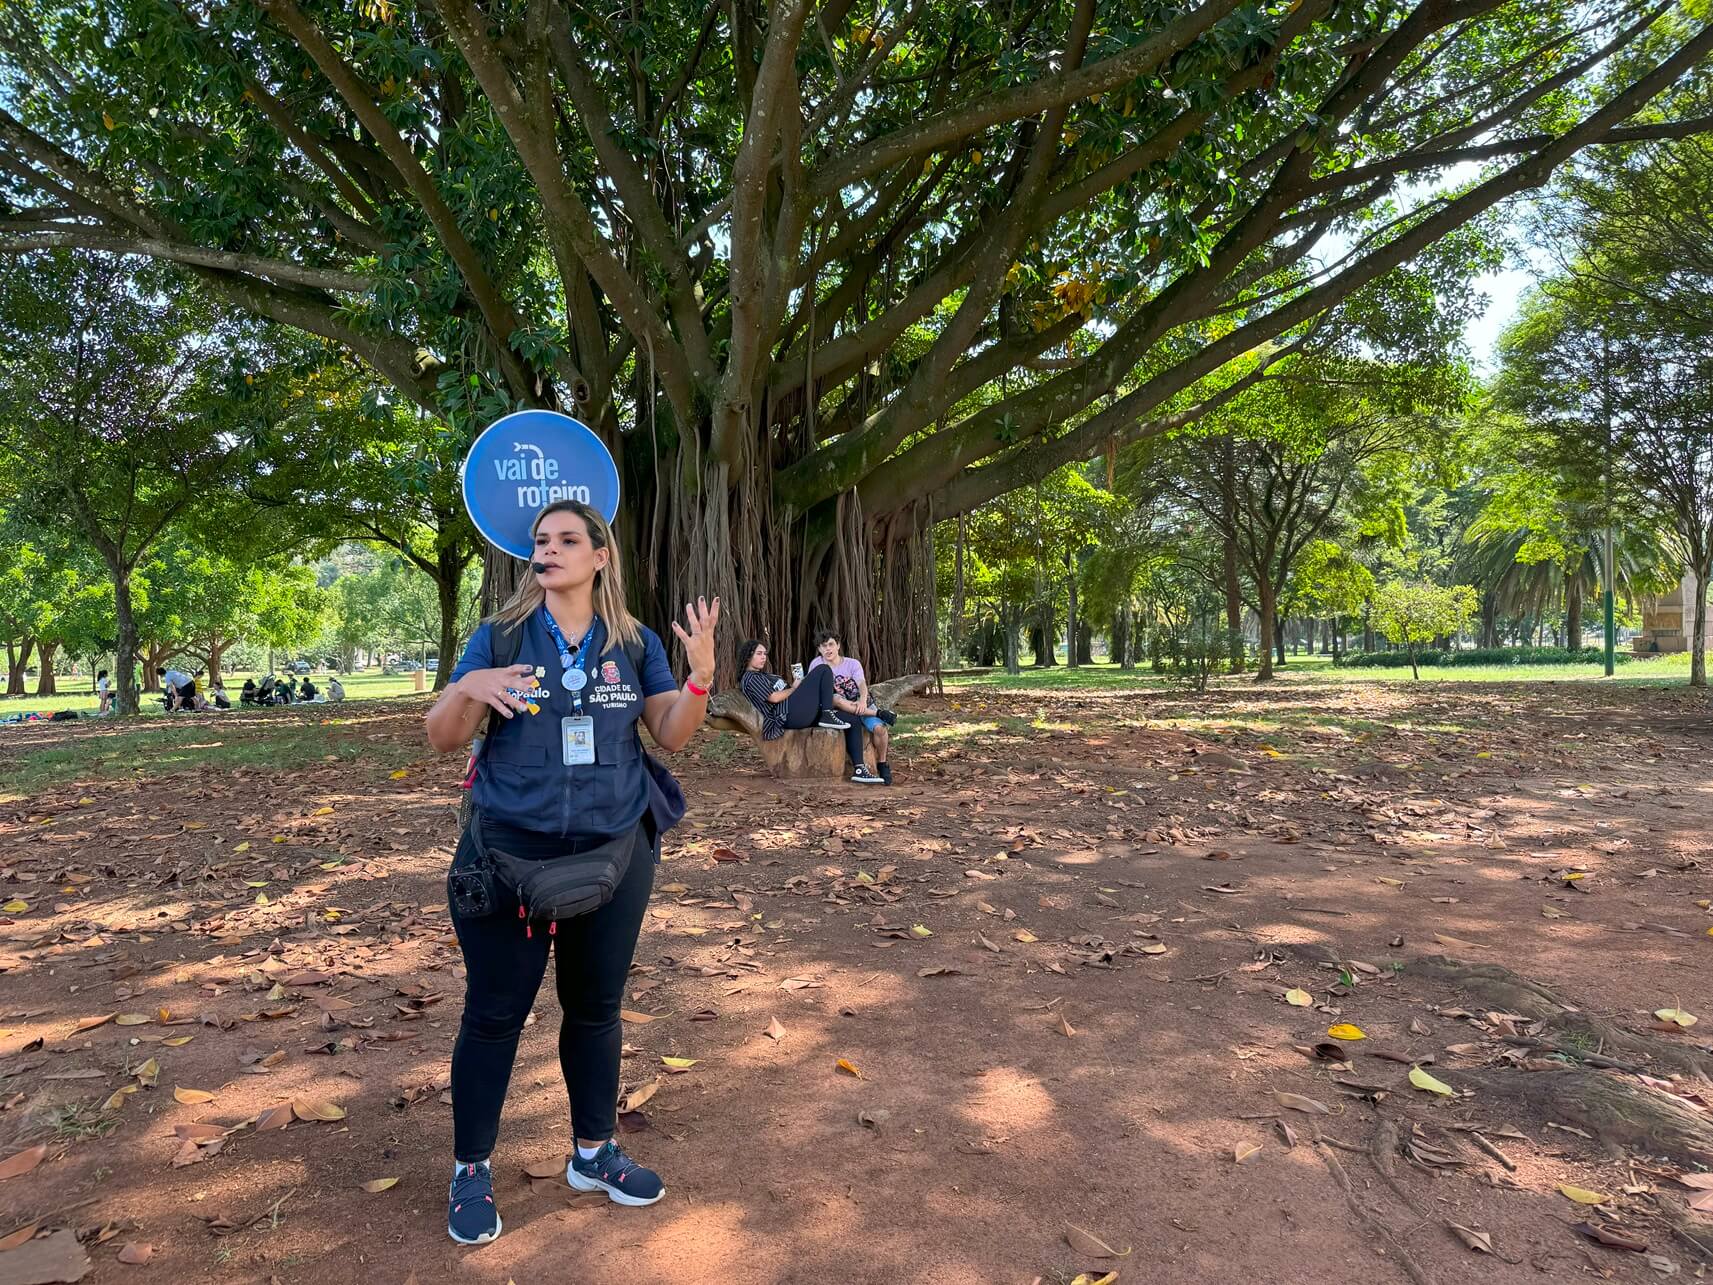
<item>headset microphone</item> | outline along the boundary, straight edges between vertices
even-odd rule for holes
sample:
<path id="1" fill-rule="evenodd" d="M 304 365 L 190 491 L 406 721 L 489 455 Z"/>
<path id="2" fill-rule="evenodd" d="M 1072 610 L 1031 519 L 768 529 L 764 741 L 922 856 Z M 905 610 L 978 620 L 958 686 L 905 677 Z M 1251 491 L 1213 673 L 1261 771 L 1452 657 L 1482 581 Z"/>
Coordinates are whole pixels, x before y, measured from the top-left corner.
<path id="1" fill-rule="evenodd" d="M 538 575 L 546 573 L 549 569 L 549 565 L 538 561 L 531 561 L 529 565 L 532 572 Z"/>

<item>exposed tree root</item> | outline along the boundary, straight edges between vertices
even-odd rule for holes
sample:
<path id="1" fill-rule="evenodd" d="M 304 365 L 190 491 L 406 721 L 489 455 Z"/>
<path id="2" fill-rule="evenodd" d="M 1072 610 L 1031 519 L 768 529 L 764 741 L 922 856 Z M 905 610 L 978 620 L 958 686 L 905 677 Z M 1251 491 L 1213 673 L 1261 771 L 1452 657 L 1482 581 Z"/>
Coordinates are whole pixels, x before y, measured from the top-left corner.
<path id="1" fill-rule="evenodd" d="M 1615 1155 L 1625 1151 L 1662 1156 L 1680 1164 L 1713 1163 L 1713 1121 L 1672 1096 L 1622 1072 L 1647 1071 L 1662 1076 L 1673 1072 L 1708 1082 L 1713 1060 L 1696 1049 L 1679 1047 L 1620 1028 L 1581 1009 L 1544 986 L 1498 965 L 1468 963 L 1437 956 L 1417 960 L 1409 973 L 1442 981 L 1488 1006 L 1531 1018 L 1543 1028 L 1541 1035 L 1507 1041 L 1561 1054 L 1571 1063 L 1562 1069 L 1535 1071 L 1493 1068 L 1467 1074 L 1487 1100 L 1511 1100 L 1523 1117 L 1579 1126 Z"/>
<path id="2" fill-rule="evenodd" d="M 1651 1067 L 1654 1073 L 1679 1073 L 1700 1077 L 1713 1083 L 1713 1059 L 1696 1049 L 1676 1046 L 1625 1030 L 1598 1018 L 1544 986 L 1497 964 L 1471 963 L 1442 956 L 1427 956 L 1412 963 L 1410 972 L 1439 980 L 1477 998 L 1489 1007 L 1529 1017 L 1546 1027 L 1550 1049 L 1581 1061 L 1591 1054 L 1615 1061 L 1614 1054 L 1624 1054 L 1631 1062 Z"/>
<path id="3" fill-rule="evenodd" d="M 1371 1214 L 1361 1203 L 1346 1172 L 1326 1140 L 1317 1138 L 1314 1148 L 1340 1187 L 1354 1216 L 1380 1242 L 1384 1243 L 1414 1285 L 1434 1285 L 1433 1279 L 1404 1248 L 1391 1228 Z"/>

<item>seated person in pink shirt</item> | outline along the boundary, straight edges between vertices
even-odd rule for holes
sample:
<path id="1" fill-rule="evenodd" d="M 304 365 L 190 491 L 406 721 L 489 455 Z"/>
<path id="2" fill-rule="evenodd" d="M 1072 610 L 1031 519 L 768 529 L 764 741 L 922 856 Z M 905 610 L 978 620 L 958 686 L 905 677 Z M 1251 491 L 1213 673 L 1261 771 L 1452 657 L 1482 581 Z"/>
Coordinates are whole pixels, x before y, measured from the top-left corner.
<path id="1" fill-rule="evenodd" d="M 809 665 L 809 673 L 824 665 L 833 671 L 834 708 L 861 718 L 861 725 L 870 733 L 876 757 L 876 774 L 887 786 L 892 784 L 888 755 L 891 714 L 880 710 L 871 698 L 863 666 L 853 658 L 842 656 L 838 636 L 824 629 L 816 636 L 817 657 Z"/>

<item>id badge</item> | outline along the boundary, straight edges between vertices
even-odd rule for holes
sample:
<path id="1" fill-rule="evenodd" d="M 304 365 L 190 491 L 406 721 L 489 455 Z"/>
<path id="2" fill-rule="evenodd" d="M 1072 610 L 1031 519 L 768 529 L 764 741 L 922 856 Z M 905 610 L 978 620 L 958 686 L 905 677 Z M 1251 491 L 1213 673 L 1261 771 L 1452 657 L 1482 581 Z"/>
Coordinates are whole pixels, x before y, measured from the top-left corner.
<path id="1" fill-rule="evenodd" d="M 561 719 L 562 735 L 562 759 L 565 766 L 591 765 L 596 762 L 592 716 L 566 716 Z"/>

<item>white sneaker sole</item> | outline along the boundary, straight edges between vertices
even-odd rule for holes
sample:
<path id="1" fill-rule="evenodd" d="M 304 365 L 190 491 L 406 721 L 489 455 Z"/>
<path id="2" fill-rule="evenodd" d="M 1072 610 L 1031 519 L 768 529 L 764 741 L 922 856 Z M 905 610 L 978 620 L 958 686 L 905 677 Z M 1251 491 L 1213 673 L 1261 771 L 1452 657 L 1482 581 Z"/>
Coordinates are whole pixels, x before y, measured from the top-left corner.
<path id="1" fill-rule="evenodd" d="M 473 1239 L 469 1239 L 462 1237 L 448 1225 L 448 1231 L 450 1238 L 461 1245 L 472 1246 L 484 1245 L 496 1240 L 503 1230 L 503 1221 L 496 1213 L 496 1223 L 494 1231 L 490 1234 Z"/>
<path id="2" fill-rule="evenodd" d="M 568 1185 L 574 1189 L 587 1192 L 604 1191 L 612 1202 L 631 1207 L 641 1207 L 651 1205 L 665 1196 L 666 1192 L 664 1187 L 655 1197 L 647 1198 L 634 1196 L 600 1180 L 582 1175 L 568 1164 L 566 1174 Z"/>

